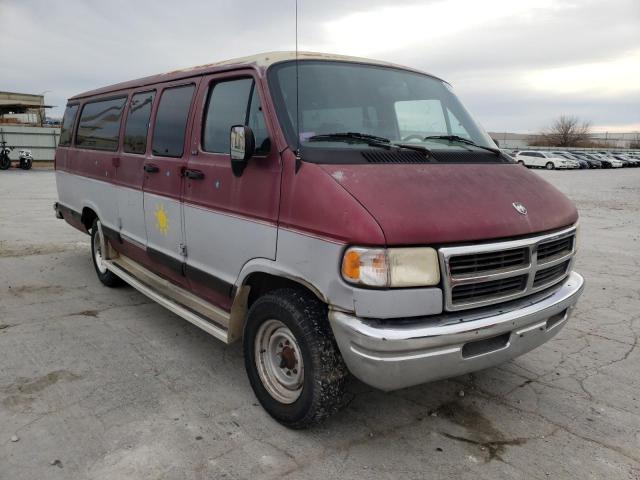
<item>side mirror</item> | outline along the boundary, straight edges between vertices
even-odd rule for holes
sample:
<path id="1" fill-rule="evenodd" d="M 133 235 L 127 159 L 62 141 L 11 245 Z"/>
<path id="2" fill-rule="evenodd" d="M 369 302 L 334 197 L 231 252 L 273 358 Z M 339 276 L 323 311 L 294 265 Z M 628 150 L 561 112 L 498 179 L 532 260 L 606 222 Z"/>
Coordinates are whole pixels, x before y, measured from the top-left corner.
<path id="1" fill-rule="evenodd" d="M 253 155 L 255 151 L 255 139 L 251 128 L 245 125 L 236 125 L 231 127 L 230 134 L 230 154 L 232 170 L 235 176 L 241 176 L 249 160 Z"/>

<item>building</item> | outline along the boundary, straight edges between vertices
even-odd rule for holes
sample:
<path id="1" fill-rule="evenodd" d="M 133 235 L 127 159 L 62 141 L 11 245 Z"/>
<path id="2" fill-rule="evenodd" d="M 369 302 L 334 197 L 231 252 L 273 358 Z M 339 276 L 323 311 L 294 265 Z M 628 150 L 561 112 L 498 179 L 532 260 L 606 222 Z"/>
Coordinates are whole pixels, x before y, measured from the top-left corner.
<path id="1" fill-rule="evenodd" d="M 504 132 L 488 132 L 492 139 L 497 142 L 500 148 L 513 149 L 519 149 L 528 148 L 531 135 L 527 134 Z"/>
<path id="2" fill-rule="evenodd" d="M 593 148 L 620 148 L 624 149 L 631 148 L 637 148 L 636 145 L 640 145 L 640 132 L 629 132 L 625 133 L 615 132 L 590 132 L 589 139 L 593 144 Z M 535 139 L 535 134 L 528 134 L 504 132 L 488 132 L 492 139 L 498 143 L 500 148 L 511 149 L 526 149 L 531 148 L 530 142 Z M 543 147 L 533 147 L 537 149 Z M 557 147 L 547 147 L 551 149 Z"/>
<path id="3" fill-rule="evenodd" d="M 45 109 L 52 107 L 45 104 L 44 95 L 9 92 L 0 91 L 0 124 L 14 124 L 42 126 L 45 119 Z"/>

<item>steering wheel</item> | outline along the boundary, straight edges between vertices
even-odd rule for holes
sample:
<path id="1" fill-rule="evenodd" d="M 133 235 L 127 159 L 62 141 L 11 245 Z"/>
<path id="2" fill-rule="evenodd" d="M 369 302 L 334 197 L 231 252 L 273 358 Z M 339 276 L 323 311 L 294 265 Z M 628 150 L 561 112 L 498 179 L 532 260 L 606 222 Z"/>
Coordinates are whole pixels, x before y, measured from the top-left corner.
<path id="1" fill-rule="evenodd" d="M 423 141 L 423 136 L 422 136 L 415 134 L 411 134 L 413 135 L 409 135 L 406 137 L 402 138 L 402 141 L 409 141 L 414 140 Z"/>

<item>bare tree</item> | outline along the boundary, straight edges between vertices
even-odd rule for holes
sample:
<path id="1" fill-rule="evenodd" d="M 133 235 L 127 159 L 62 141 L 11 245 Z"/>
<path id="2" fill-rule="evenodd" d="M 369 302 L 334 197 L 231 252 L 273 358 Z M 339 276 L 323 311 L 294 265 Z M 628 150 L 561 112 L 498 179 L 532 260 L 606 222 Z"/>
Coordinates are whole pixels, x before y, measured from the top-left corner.
<path id="1" fill-rule="evenodd" d="M 583 146 L 589 143 L 590 137 L 590 122 L 581 122 L 577 117 L 573 116 L 562 115 L 553 122 L 552 126 L 541 133 L 536 138 L 536 143 L 550 146 L 567 147 Z"/>

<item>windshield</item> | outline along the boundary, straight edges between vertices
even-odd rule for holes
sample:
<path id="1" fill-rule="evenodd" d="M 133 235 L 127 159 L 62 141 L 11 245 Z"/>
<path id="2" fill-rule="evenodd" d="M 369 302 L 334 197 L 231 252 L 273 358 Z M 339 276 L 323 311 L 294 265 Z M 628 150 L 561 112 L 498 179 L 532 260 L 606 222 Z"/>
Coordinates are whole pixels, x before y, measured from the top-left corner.
<path id="1" fill-rule="evenodd" d="M 472 118 L 446 82 L 430 76 L 401 69 L 348 62 L 303 60 L 298 63 L 286 62 L 274 65 L 269 71 L 269 83 L 280 121 L 291 147 L 295 149 L 370 149 L 372 144 L 344 134 L 362 134 L 389 141 L 394 144 L 404 144 L 427 149 L 432 152 L 442 151 L 473 152 L 480 162 L 492 161 L 504 163 L 505 159 L 486 150 L 497 150 L 496 145 L 488 135 Z M 331 163 L 331 155 L 325 155 L 326 163 Z M 298 78 L 299 91 L 296 95 L 296 74 Z"/>

